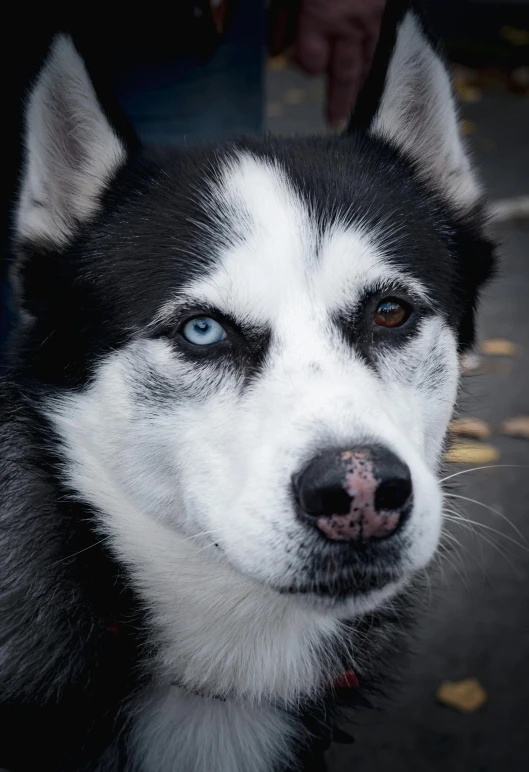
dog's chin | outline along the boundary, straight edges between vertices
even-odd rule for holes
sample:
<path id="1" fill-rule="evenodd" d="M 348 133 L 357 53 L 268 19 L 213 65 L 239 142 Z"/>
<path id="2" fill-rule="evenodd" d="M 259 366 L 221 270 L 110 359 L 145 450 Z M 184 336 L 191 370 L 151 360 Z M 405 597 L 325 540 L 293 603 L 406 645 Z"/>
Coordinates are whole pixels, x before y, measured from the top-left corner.
<path id="1" fill-rule="evenodd" d="M 255 574 L 235 561 L 220 547 L 220 552 L 230 567 L 245 578 L 257 583 L 302 607 L 321 611 L 325 610 L 342 617 L 364 614 L 375 610 L 400 592 L 412 578 L 414 570 L 405 569 L 402 560 L 393 555 L 391 559 L 374 566 L 369 560 L 354 566 L 341 561 L 337 563 L 334 559 L 329 562 L 328 557 L 320 554 L 317 567 L 313 565 L 308 572 L 306 565 L 290 577 L 289 581 L 279 581 L 265 576 L 260 572 Z M 331 544 L 331 556 L 336 556 Z"/>
<path id="2" fill-rule="evenodd" d="M 355 580 L 351 577 L 346 577 L 341 581 L 335 581 L 329 584 L 324 581 L 317 581 L 274 587 L 280 594 L 292 598 L 294 603 L 320 610 L 327 610 L 337 612 L 341 615 L 355 615 L 367 613 L 378 608 L 400 592 L 405 586 L 410 578 L 402 573 L 393 572 L 389 573 L 378 572 Z"/>

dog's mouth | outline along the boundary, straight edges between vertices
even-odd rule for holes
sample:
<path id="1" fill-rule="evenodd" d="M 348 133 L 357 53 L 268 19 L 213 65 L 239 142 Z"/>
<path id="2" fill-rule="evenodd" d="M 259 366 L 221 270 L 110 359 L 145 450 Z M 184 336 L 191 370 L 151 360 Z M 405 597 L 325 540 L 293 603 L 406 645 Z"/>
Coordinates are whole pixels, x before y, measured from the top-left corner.
<path id="1" fill-rule="evenodd" d="M 379 544 L 367 544 L 360 548 L 342 543 L 323 543 L 319 538 L 309 547 L 296 573 L 290 575 L 275 588 L 281 595 L 290 595 L 306 601 L 322 601 L 327 604 L 336 605 L 346 601 L 370 602 L 368 596 L 392 595 L 395 587 L 400 587 L 406 580 L 408 574 L 406 557 L 408 540 L 400 538 L 394 542 L 385 541 Z"/>
<path id="2" fill-rule="evenodd" d="M 362 596 L 383 588 L 402 579 L 402 574 L 395 572 L 385 572 L 370 575 L 338 577 L 332 580 L 323 577 L 307 582 L 303 582 L 285 587 L 280 590 L 283 594 L 312 594 L 323 596 L 345 597 L 351 595 Z"/>
<path id="3" fill-rule="evenodd" d="M 338 601 L 343 601 L 353 598 L 363 598 L 377 591 L 381 591 L 391 585 L 400 584 L 404 577 L 403 572 L 395 570 L 381 570 L 369 572 L 355 572 L 348 570 L 332 577 L 322 574 L 313 576 L 309 579 L 302 578 L 297 582 L 277 588 L 282 595 L 305 596 L 315 596 L 319 598 Z"/>

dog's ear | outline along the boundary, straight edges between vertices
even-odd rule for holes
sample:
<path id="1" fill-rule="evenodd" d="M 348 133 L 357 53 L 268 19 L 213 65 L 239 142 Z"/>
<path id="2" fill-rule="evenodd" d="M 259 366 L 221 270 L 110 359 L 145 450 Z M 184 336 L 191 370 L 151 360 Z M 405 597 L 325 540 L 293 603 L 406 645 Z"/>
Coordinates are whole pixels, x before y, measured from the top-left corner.
<path id="1" fill-rule="evenodd" d="M 126 159 L 126 147 L 111 126 L 100 105 L 82 59 L 76 50 L 70 37 L 61 34 L 54 39 L 47 59 L 30 92 L 26 112 L 25 143 L 25 158 L 15 226 L 17 239 L 59 249 L 68 242 L 79 225 L 93 217 L 99 206 L 100 197 L 111 178 Z"/>
<path id="2" fill-rule="evenodd" d="M 428 184 L 433 185 L 458 211 L 469 212 L 481 199 L 481 191 L 468 159 L 459 130 L 458 119 L 449 71 L 437 44 L 428 32 L 414 1 L 388 0 L 372 68 L 361 93 L 351 121 L 351 128 L 357 126 L 380 138 L 387 140 L 413 161 L 418 173 Z"/>

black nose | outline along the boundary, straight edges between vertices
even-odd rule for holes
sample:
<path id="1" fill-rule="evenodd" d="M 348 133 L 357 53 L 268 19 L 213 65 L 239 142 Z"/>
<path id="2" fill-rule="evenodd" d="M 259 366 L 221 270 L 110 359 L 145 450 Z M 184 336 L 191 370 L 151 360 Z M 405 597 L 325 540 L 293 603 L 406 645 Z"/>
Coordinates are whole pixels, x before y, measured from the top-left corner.
<path id="1" fill-rule="evenodd" d="M 402 525 L 411 508 L 412 486 L 410 471 L 406 464 L 390 451 L 382 446 L 375 446 L 341 450 L 329 450 L 313 458 L 293 479 L 294 494 L 301 515 L 319 528 L 330 540 L 358 542 L 389 537 Z"/>

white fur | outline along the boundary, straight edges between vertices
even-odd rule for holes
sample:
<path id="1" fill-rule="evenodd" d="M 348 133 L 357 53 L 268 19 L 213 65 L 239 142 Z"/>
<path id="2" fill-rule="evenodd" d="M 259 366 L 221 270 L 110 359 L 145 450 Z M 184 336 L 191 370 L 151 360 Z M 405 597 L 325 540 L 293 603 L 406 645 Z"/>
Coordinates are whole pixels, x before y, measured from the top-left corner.
<path id="1" fill-rule="evenodd" d="M 448 73 L 443 63 L 425 36 L 414 14 L 408 12 L 400 25 L 396 44 L 387 75 L 383 98 L 372 126 L 373 133 L 384 137 L 406 152 L 417 164 L 418 171 L 427 183 L 435 186 L 454 204 L 464 210 L 471 208 L 480 200 L 482 192 L 467 157 L 459 131 L 457 114 Z"/>
<path id="2" fill-rule="evenodd" d="M 103 114 L 83 63 L 68 36 L 58 35 L 54 40 L 49 56 L 30 95 L 27 111 L 26 152 L 26 166 L 17 214 L 17 230 L 20 237 L 47 242 L 61 247 L 68 241 L 77 226 L 93 217 L 99 207 L 99 198 L 107 183 L 125 159 L 125 152 L 122 144 Z"/>
<path id="3" fill-rule="evenodd" d="M 301 729 L 295 719 L 269 705 L 249 705 L 233 700 L 204 699 L 200 696 L 187 693 L 175 686 L 155 691 L 150 695 L 138 716 L 132 741 L 132 749 L 138 768 L 144 772 L 162 772 L 166 770 L 188 772 L 268 772 L 280 762 L 286 765 L 293 760 L 293 741 Z"/>

